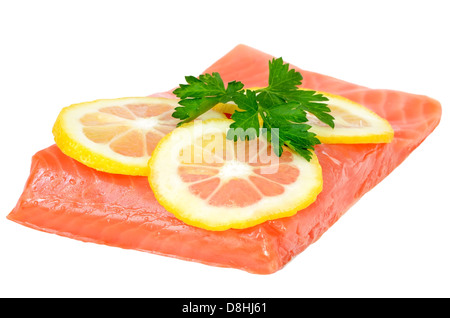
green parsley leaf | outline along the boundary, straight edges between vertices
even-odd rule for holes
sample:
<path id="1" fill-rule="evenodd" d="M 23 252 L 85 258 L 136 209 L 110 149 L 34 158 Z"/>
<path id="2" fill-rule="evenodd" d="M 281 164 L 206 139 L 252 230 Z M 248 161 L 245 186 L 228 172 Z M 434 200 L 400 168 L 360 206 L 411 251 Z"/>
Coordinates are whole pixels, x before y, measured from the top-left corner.
<path id="1" fill-rule="evenodd" d="M 269 74 L 268 87 L 258 90 L 258 101 L 266 106 L 273 105 L 278 105 L 284 102 L 287 102 L 292 99 L 292 95 L 298 92 L 297 86 L 302 84 L 302 78 L 301 74 L 293 69 L 289 70 L 289 64 L 283 62 L 282 57 L 277 59 L 273 59 L 269 63 Z"/>
<path id="2" fill-rule="evenodd" d="M 256 98 L 256 93 L 253 91 L 247 91 L 246 94 L 238 94 L 234 96 L 233 100 L 239 107 L 242 111 L 235 110 L 231 118 L 235 121 L 230 126 L 231 129 L 227 132 L 227 138 L 237 140 L 238 138 L 242 140 L 248 139 L 252 139 L 258 136 L 260 131 L 259 114 L 258 109 L 259 107 Z"/>
<path id="3" fill-rule="evenodd" d="M 311 160 L 311 151 L 313 151 L 316 144 L 320 144 L 320 141 L 316 138 L 314 133 L 307 131 L 312 127 L 304 122 L 307 122 L 306 112 L 298 108 L 298 104 L 294 102 L 290 102 L 263 110 L 261 114 L 264 123 L 263 127 L 268 129 L 267 132 L 268 139 L 272 144 L 274 153 L 281 157 L 283 150 L 282 146 L 285 144 L 308 160 Z"/>
<path id="4" fill-rule="evenodd" d="M 178 126 L 182 124 L 193 120 L 213 107 L 218 103 L 226 103 L 230 101 L 234 95 L 243 89 L 244 85 L 243 83 L 234 81 L 229 83 L 226 89 L 223 82 L 223 81 L 218 72 L 213 72 L 215 73 L 201 75 L 197 78 L 190 76 L 185 77 L 187 84 L 181 84 L 173 93 L 181 99 L 178 103 L 183 107 L 176 107 L 172 116 L 181 120 Z"/>
<path id="5" fill-rule="evenodd" d="M 329 114 L 331 110 L 324 102 L 328 102 L 328 98 L 323 95 L 316 92 L 312 90 L 298 90 L 295 97 L 292 99 L 299 103 L 301 108 L 308 112 L 313 114 L 320 120 L 334 129 L 334 117 Z"/>
<path id="6" fill-rule="evenodd" d="M 239 109 L 230 117 L 233 121 L 227 134 L 227 139 L 239 140 L 253 139 L 261 135 L 261 131 L 271 143 L 275 154 L 281 157 L 285 145 L 302 156 L 309 161 L 312 157 L 314 146 L 320 143 L 315 134 L 308 130 L 312 127 L 308 125 L 307 113 L 314 114 L 319 120 L 334 128 L 334 118 L 329 114 L 330 110 L 326 103 L 328 100 L 324 95 L 312 90 L 301 90 L 297 87 L 302 84 L 302 75 L 294 69 L 290 69 L 288 64 L 283 62 L 283 58 L 273 59 L 269 62 L 269 78 L 267 87 L 255 90 L 244 90 L 244 84 L 237 81 L 229 82 L 226 88 L 219 74 L 215 73 L 201 75 L 197 78 L 190 76 L 185 77 L 187 84 L 181 84 L 174 92 L 176 96 L 180 98 L 179 104 L 172 116 L 181 120 L 179 125 L 194 119 L 219 103 L 235 102 Z M 261 128 L 260 117 L 263 123 Z"/>

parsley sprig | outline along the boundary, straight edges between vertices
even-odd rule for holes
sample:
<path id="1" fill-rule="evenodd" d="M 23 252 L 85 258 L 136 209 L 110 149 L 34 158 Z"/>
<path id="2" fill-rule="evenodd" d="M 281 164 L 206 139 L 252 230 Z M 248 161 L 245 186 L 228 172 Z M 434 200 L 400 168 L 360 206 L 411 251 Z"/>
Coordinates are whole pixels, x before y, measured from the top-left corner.
<path id="1" fill-rule="evenodd" d="M 329 114 L 330 110 L 326 103 L 328 100 L 324 95 L 312 90 L 302 90 L 297 87 L 302 84 L 303 76 L 294 69 L 290 69 L 288 63 L 284 63 L 282 58 L 269 60 L 269 72 L 268 87 L 252 90 L 246 90 L 243 83 L 238 81 L 229 82 L 226 88 L 219 73 L 203 74 L 198 77 L 190 76 L 185 77 L 187 84 L 181 84 L 173 93 L 180 98 L 180 106 L 176 108 L 172 116 L 181 120 L 179 125 L 193 120 L 219 103 L 233 102 L 240 108 L 232 114 L 231 119 L 235 121 L 230 126 L 231 130 L 227 133 L 227 138 L 236 140 L 252 139 L 259 136 L 261 131 L 271 143 L 275 153 L 280 157 L 283 151 L 282 145 L 285 145 L 298 153 L 309 161 L 315 145 L 321 144 L 314 133 L 308 130 L 312 127 L 308 125 L 307 113 L 311 113 L 324 123 L 334 128 L 334 118 Z M 260 123 L 260 117 L 262 121 L 262 127 Z"/>

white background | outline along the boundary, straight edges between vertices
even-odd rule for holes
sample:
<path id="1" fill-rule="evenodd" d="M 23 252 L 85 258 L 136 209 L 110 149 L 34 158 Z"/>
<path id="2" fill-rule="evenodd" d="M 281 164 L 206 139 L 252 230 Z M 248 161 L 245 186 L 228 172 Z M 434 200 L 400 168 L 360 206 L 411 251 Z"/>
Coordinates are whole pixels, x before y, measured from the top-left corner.
<path id="1" fill-rule="evenodd" d="M 447 1 L 233 1 L 94 1 L 43 1 L 1 1 L 0 8 L 1 177 L 0 182 L 0 296 L 6 297 L 450 297 L 449 116 L 449 29 Z M 431 96 L 442 103 L 443 115 L 440 125 L 394 172 L 367 194 L 315 243 L 275 274 L 260 276 L 233 269 L 218 268 L 141 252 L 82 242 L 30 229 L 7 220 L 6 216 L 17 202 L 29 173 L 31 157 L 36 151 L 53 144 L 52 125 L 61 108 L 70 104 L 102 98 L 141 96 L 168 90 L 183 82 L 185 75 L 197 75 L 239 43 L 249 45 L 300 67 L 372 88 L 387 88 Z"/>

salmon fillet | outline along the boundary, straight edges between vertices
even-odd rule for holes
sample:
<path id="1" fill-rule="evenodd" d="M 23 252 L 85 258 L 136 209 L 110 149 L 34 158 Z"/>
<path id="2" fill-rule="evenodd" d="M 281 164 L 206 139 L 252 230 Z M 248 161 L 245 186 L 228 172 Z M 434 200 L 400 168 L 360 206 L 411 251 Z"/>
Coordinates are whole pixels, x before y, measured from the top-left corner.
<path id="1" fill-rule="evenodd" d="M 40 151 L 33 156 L 30 175 L 18 203 L 7 217 L 11 220 L 32 228 L 84 241 L 149 252 L 217 266 L 234 268 L 257 274 L 269 274 L 277 271 L 316 240 L 342 216 L 350 207 L 398 166 L 438 125 L 441 115 L 441 106 L 437 101 L 425 96 L 390 90 L 370 89 L 327 76 L 303 70 L 291 65 L 303 74 L 303 87 L 344 96 L 369 108 L 389 121 L 395 132 L 394 141 L 389 144 L 331 145 L 324 144 L 316 146 L 316 152 L 323 170 L 323 190 L 313 204 L 291 217 L 274 220 L 246 229 L 214 232 L 186 225 L 164 209 L 156 200 L 145 177 L 117 175 L 96 171 L 66 156 L 54 145 Z M 248 87 L 263 86 L 267 84 L 269 55 L 244 45 L 238 45 L 204 72 L 219 72 L 225 82 L 236 80 L 241 81 Z M 171 91 L 155 95 L 174 97 Z"/>

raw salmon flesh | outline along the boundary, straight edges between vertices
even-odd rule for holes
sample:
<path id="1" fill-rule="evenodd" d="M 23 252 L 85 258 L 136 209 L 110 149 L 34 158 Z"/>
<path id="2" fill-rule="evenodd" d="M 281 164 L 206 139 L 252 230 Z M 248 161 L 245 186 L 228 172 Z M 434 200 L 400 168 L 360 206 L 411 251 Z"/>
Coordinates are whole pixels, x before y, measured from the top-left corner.
<path id="1" fill-rule="evenodd" d="M 316 146 L 316 152 L 323 170 L 323 190 L 313 204 L 291 217 L 274 220 L 243 230 L 210 231 L 186 225 L 164 209 L 155 199 L 146 177 L 138 177 L 110 174 L 96 171 L 66 156 L 54 145 L 40 151 L 33 156 L 30 175 L 18 203 L 7 217 L 11 220 L 32 228 L 84 241 L 149 252 L 210 265 L 240 269 L 251 273 L 262 274 L 274 273 L 314 242 L 347 211 L 350 207 L 398 166 L 438 125 L 441 115 L 441 106 L 437 101 L 425 96 L 384 89 L 370 89 L 327 76 L 299 69 L 291 65 L 303 74 L 303 87 L 340 95 L 366 106 L 390 122 L 395 132 L 394 141 L 388 144 L 360 144 L 354 145 L 324 144 Z M 247 87 L 267 86 L 269 55 L 244 45 L 238 45 L 204 72 L 219 72 L 225 83 L 234 80 L 242 81 Z M 170 91 L 159 96 L 173 96 Z"/>

